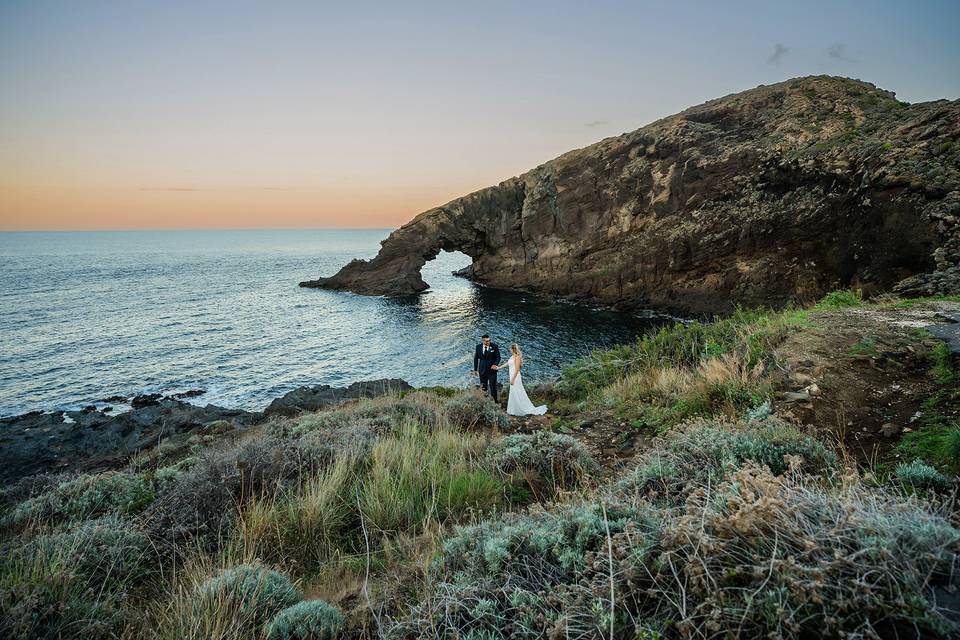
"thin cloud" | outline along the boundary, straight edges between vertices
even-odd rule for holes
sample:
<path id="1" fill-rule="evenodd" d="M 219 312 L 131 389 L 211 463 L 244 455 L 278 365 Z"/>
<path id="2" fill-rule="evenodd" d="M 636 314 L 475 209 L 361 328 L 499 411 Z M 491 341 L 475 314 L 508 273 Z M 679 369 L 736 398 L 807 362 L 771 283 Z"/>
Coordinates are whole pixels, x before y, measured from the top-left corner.
<path id="1" fill-rule="evenodd" d="M 295 189 L 291 187 L 250 187 L 228 188 L 209 188 L 187 187 L 141 187 L 136 191 L 147 192 L 217 192 L 240 191 L 289 191 Z"/>
<path id="2" fill-rule="evenodd" d="M 771 64 L 779 64 L 786 54 L 791 50 L 787 47 L 781 43 L 776 43 L 774 49 L 773 53 L 768 57 L 767 62 Z"/>
<path id="3" fill-rule="evenodd" d="M 845 62 L 856 62 L 856 59 L 848 55 L 846 49 L 846 45 L 839 43 L 835 43 L 830 46 L 827 51 L 828 56 L 832 59 Z"/>
<path id="4" fill-rule="evenodd" d="M 208 189 L 203 189 L 183 187 L 144 187 L 142 188 L 138 188 L 137 191 L 147 192 L 154 191 L 179 192 L 192 192 L 210 190 Z"/>
<path id="5" fill-rule="evenodd" d="M 596 120 L 594 121 L 588 122 L 583 125 L 586 127 L 596 127 L 608 124 L 608 120 Z"/>

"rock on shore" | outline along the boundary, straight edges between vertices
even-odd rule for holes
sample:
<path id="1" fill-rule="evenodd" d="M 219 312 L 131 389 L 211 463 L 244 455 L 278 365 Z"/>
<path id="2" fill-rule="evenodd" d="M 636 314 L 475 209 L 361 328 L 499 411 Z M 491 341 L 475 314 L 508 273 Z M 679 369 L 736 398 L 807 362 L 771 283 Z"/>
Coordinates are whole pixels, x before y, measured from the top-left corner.
<path id="1" fill-rule="evenodd" d="M 263 412 L 267 416 L 275 415 L 290 416 L 306 411 L 314 411 L 350 399 L 375 396 L 409 390 L 413 388 L 406 381 L 399 379 L 384 379 L 380 380 L 355 382 L 344 388 L 332 387 L 328 385 L 320 385 L 308 387 L 304 386 L 293 390 L 283 396 L 272 401 Z"/>
<path id="2" fill-rule="evenodd" d="M 34 412 L 0 419 L 0 486 L 37 473 L 87 469 L 122 463 L 132 454 L 155 446 L 168 438 L 211 427 L 242 428 L 262 422 L 274 415 L 290 416 L 305 411 L 312 411 L 352 399 L 412 389 L 404 380 L 385 379 L 359 382 L 340 388 L 324 385 L 298 388 L 273 401 L 263 412 L 250 412 L 211 405 L 199 406 L 185 402 L 179 397 L 194 397 L 201 394 L 192 392 L 163 396 L 159 394 L 142 395 L 129 399 L 115 395 L 109 399 L 116 403 L 129 403 L 131 410 L 111 416 L 108 410 L 92 406 L 76 411 Z"/>

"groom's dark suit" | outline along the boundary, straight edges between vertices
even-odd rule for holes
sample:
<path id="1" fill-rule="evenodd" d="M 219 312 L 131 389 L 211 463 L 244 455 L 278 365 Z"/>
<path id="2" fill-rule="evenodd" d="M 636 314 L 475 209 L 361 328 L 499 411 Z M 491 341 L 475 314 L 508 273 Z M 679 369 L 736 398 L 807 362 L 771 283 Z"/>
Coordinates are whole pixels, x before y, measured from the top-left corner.
<path id="1" fill-rule="evenodd" d="M 480 384 L 485 393 L 488 392 L 494 401 L 498 401 L 498 393 L 497 370 L 490 368 L 500 363 L 501 356 L 498 345 L 491 343 L 486 349 L 482 343 L 476 346 L 474 361 L 474 370 L 478 372 Z"/>

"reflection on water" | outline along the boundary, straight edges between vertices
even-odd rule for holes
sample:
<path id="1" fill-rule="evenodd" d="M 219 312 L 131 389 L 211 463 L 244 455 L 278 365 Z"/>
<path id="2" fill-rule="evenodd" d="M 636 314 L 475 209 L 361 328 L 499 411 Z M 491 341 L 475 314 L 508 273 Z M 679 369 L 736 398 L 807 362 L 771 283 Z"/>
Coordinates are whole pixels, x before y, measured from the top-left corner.
<path id="1" fill-rule="evenodd" d="M 554 377 L 562 366 L 596 348 L 629 341 L 666 321 L 569 304 L 557 303 L 535 295 L 481 287 L 451 273 L 469 264 L 470 258 L 460 253 L 443 253 L 423 268 L 423 278 L 432 286 L 425 294 L 403 298 L 379 299 L 388 335 L 395 335 L 399 341 L 423 350 L 425 357 L 423 364 L 433 375 L 449 384 L 469 384 L 472 365 L 472 350 L 482 334 L 487 333 L 504 349 L 512 342 L 520 343 L 525 355 L 525 379 L 534 382 Z"/>
<path id="2" fill-rule="evenodd" d="M 450 273 L 470 263 L 465 255 L 443 253 L 424 267 L 423 276 L 432 288 L 421 295 L 396 300 L 296 287 L 298 280 L 331 274 L 353 257 L 370 258 L 388 231 L 277 231 L 54 233 L 0 234 L 0 416 L 38 408 L 79 406 L 111 394 L 203 388 L 209 391 L 197 401 L 259 409 L 273 397 L 302 384 L 344 384 L 363 379 L 398 376 L 416 385 L 470 385 L 473 349 L 484 332 L 505 348 L 515 340 L 525 349 L 525 378 L 532 383 L 555 376 L 562 365 L 595 348 L 632 340 L 658 323 L 647 318 L 546 301 L 533 295 L 486 289 Z"/>

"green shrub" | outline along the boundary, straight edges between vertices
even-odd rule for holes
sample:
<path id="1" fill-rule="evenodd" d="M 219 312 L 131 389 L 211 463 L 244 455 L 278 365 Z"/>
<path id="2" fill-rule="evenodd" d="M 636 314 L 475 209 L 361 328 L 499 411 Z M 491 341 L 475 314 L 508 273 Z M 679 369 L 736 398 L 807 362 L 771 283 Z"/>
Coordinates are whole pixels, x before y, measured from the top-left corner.
<path id="1" fill-rule="evenodd" d="M 103 519 L 85 522 L 76 528 L 68 531 L 38 536 L 19 549 L 18 553 L 39 555 L 58 564 L 90 587 L 120 589 L 140 581 L 152 573 L 156 565 L 157 558 L 146 535 L 129 524 L 111 516 Z"/>
<path id="2" fill-rule="evenodd" d="M 841 290 L 828 293 L 816 306 L 817 309 L 837 309 L 862 306 L 863 302 L 862 290 L 858 289 L 856 290 Z"/>
<path id="3" fill-rule="evenodd" d="M 303 596 L 291 583 L 285 575 L 258 565 L 241 565 L 223 571 L 200 586 L 196 594 L 195 611 L 198 616 L 236 615 L 242 617 L 246 626 L 254 626 L 265 623 L 279 612 L 301 601 Z"/>
<path id="4" fill-rule="evenodd" d="M 276 433 L 268 433 L 259 438 L 248 440 L 234 446 L 208 447 L 201 451 L 188 469 L 177 475 L 172 485 L 152 503 L 141 517 L 144 531 L 167 552 L 176 553 L 185 548 L 199 546 L 212 550 L 220 544 L 242 508 L 252 499 L 298 485 L 328 465 L 333 457 L 331 451 L 323 447 L 292 440 Z"/>
<path id="5" fill-rule="evenodd" d="M 394 426 L 398 426 L 411 421 L 427 428 L 435 428 L 440 427 L 443 421 L 445 402 L 443 398 L 431 393 L 415 391 L 407 394 L 395 401 L 391 408 L 391 415 Z"/>
<path id="6" fill-rule="evenodd" d="M 461 393 L 462 390 L 454 387 L 443 386 L 437 385 L 439 386 L 421 387 L 417 388 L 416 391 L 433 394 L 443 398 L 449 398 Z M 401 392 L 401 396 L 405 396 L 413 392 L 410 391 Z"/>
<path id="7" fill-rule="evenodd" d="M 286 429 L 288 434 L 295 437 L 310 433 L 324 433 L 335 435 L 337 442 L 334 448 L 344 448 L 349 446 L 349 434 L 358 431 L 367 431 L 378 436 L 391 432 L 406 422 L 412 421 L 429 428 L 440 427 L 443 416 L 444 395 L 418 390 L 413 390 L 397 396 L 385 396 L 360 400 L 337 409 L 317 412 L 300 417 L 292 426 Z"/>
<path id="8" fill-rule="evenodd" d="M 344 408 L 313 413 L 302 416 L 288 429 L 289 435 L 296 437 L 313 432 L 335 432 L 346 429 L 347 430 L 368 425 L 372 423 L 388 429 L 393 426 L 388 412 L 383 411 L 371 401 L 362 401 L 356 405 L 350 406 Z"/>
<path id="9" fill-rule="evenodd" d="M 658 537 L 660 522 L 655 513 L 612 505 L 584 504 L 551 511 L 536 511 L 526 514 L 508 514 L 499 519 L 456 530 L 444 544 L 442 562 L 436 566 L 433 590 L 425 602 L 390 630 L 393 636 L 408 638 L 432 637 L 516 638 L 531 639 L 547 637 L 550 629 L 568 630 L 566 623 L 584 612 L 568 606 L 575 597 L 571 590 L 584 570 L 591 565 L 597 555 L 605 553 L 608 535 L 631 531 L 634 553 L 644 555 L 649 549 L 648 542 Z"/>
<path id="10" fill-rule="evenodd" d="M 75 530 L 40 536 L 24 544 L 4 549 L 0 563 L 0 636 L 15 638 L 84 638 L 117 637 L 122 626 L 129 622 L 129 614 L 121 606 L 129 589 L 153 573 L 156 559 L 146 537 L 114 517 L 85 523 Z"/>
<path id="11" fill-rule="evenodd" d="M 311 600 L 299 603 L 281 611 L 269 625 L 267 635 L 268 640 L 333 640 L 342 628 L 344 621 L 342 613 L 336 608 L 322 600 Z"/>
<path id="12" fill-rule="evenodd" d="M 835 487 L 808 482 L 802 475 L 774 477 L 766 471 L 747 467 L 719 485 L 701 485 L 675 513 L 668 534 L 660 538 L 660 562 L 626 562 L 617 569 L 627 575 L 650 571 L 651 582 L 621 596 L 639 619 L 652 615 L 674 620 L 692 636 L 789 637 L 896 637 L 896 628 L 909 628 L 926 637 L 950 637 L 956 627 L 946 618 L 943 603 L 938 604 L 933 585 L 944 582 L 957 558 L 960 533 L 942 518 L 917 505 L 857 484 Z M 595 569 L 591 584 L 602 584 L 605 578 L 602 566 Z M 678 584 L 676 571 L 682 576 L 711 576 L 710 580 L 691 579 Z"/>
<path id="13" fill-rule="evenodd" d="M 153 478 L 154 484 L 158 493 L 162 493 L 172 488 L 185 475 L 188 464 L 178 464 L 159 468 L 153 471 Z M 186 459 L 185 462 L 191 459 Z"/>
<path id="14" fill-rule="evenodd" d="M 773 413 L 771 404 L 769 399 L 765 399 L 764 401 L 748 409 L 744 416 L 744 421 L 751 422 L 762 420 L 770 417 Z"/>
<path id="15" fill-rule="evenodd" d="M 950 487 L 950 481 L 942 474 L 933 467 L 917 459 L 909 463 L 899 463 L 895 469 L 895 475 L 899 482 L 907 487 L 918 489 L 945 489 Z"/>
<path id="16" fill-rule="evenodd" d="M 744 432 L 734 434 L 731 444 L 731 451 L 737 465 L 741 466 L 748 461 L 768 467 L 775 475 L 784 474 L 789 468 L 788 455 L 802 459 L 802 468 L 807 473 L 822 473 L 835 469 L 837 465 L 836 455 L 815 439 L 802 434 L 793 427 L 776 420 L 768 420 Z"/>
<path id="17" fill-rule="evenodd" d="M 539 431 L 532 434 L 513 434 L 496 441 L 488 448 L 487 458 L 491 466 L 502 473 L 523 475 L 534 474 L 554 485 L 572 487 L 582 483 L 585 479 L 598 473 L 600 467 L 583 445 L 576 439 L 566 435 L 543 431 Z"/>
<path id="18" fill-rule="evenodd" d="M 453 426 L 467 430 L 479 427 L 505 429 L 509 424 L 508 417 L 499 405 L 490 398 L 473 391 L 468 391 L 452 397 L 445 401 L 444 406 L 447 416 Z"/>
<path id="19" fill-rule="evenodd" d="M 108 514 L 127 515 L 138 513 L 147 507 L 155 498 L 154 486 L 142 475 L 124 472 L 109 472 L 95 475 L 82 475 L 62 481 L 52 490 L 19 503 L 4 520 L 6 525 L 19 525 L 31 520 L 42 520 L 48 524 L 68 520 L 79 520 Z"/>
<path id="20" fill-rule="evenodd" d="M 778 475 L 788 471 L 792 457 L 801 462 L 799 468 L 808 474 L 828 474 L 838 468 L 836 455 L 814 439 L 803 435 L 794 428 L 774 418 L 750 422 L 745 428 L 707 423 L 696 424 L 673 434 L 658 447 L 645 454 L 639 464 L 616 484 L 616 490 L 628 493 L 634 492 L 670 502 L 682 501 L 702 481 L 718 482 L 748 463 L 765 466 Z"/>
<path id="21" fill-rule="evenodd" d="M 0 576 L 0 637 L 16 640 L 62 640 L 74 638 L 78 640 L 111 640 L 120 636 L 123 628 L 130 620 L 129 614 L 112 594 L 102 593 L 77 585 L 66 571 L 49 572 L 40 567 L 33 567 L 38 573 L 27 577 L 4 575 Z M 6 561 L 0 560 L 0 571 L 7 575 Z"/>
<path id="22" fill-rule="evenodd" d="M 831 483 L 799 473 L 776 476 L 750 463 L 717 483 L 710 477 L 694 480 L 685 500 L 659 509 L 634 496 L 609 496 L 593 503 L 551 506 L 549 511 L 514 514 L 455 531 L 445 545 L 428 597 L 389 630 L 397 637 L 483 637 L 542 638 L 559 629 L 563 637 L 657 637 L 658 632 L 679 637 L 847 637 L 851 638 L 896 637 L 899 629 L 909 629 L 919 637 L 952 637 L 959 629 L 936 590 L 946 588 L 958 559 L 960 532 L 924 506 L 857 483 Z"/>

